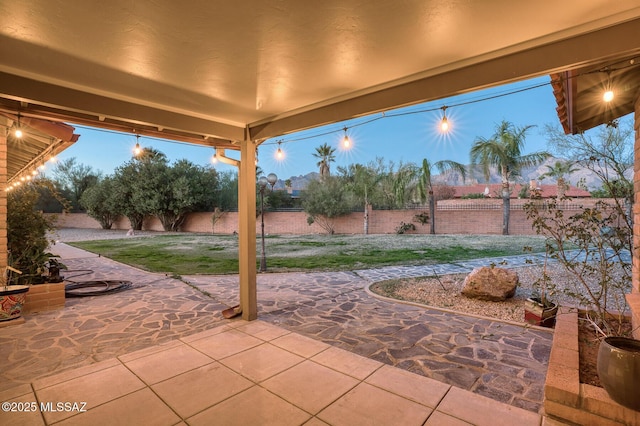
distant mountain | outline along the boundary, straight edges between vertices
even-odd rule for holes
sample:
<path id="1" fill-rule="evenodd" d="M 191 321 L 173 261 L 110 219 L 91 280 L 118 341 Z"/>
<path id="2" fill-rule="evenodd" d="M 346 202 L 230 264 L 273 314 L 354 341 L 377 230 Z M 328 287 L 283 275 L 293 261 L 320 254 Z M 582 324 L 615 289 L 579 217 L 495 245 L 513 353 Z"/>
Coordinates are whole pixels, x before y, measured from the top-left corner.
<path id="1" fill-rule="evenodd" d="M 468 174 L 464 181 L 459 173 L 452 171 L 439 175 L 434 176 L 434 181 L 438 183 L 445 183 L 452 186 L 460 186 L 477 184 L 482 183 L 501 183 L 501 177 L 498 171 L 494 168 L 491 169 L 490 177 L 488 182 L 485 180 L 480 167 L 476 166 L 472 172 Z M 540 179 L 549 170 L 547 166 L 551 166 L 557 161 L 566 161 L 562 159 L 551 157 L 538 166 L 523 169 L 522 174 L 522 178 L 516 183 L 525 183 L 531 180 L 535 180 L 542 184 L 557 184 L 556 179 L 547 177 Z M 583 181 L 589 190 L 600 188 L 602 184 L 600 180 L 594 173 L 587 169 L 579 166 L 575 166 L 578 170 L 570 175 L 567 179 L 572 186 L 576 186 L 579 181 Z M 294 176 L 288 177 L 291 181 L 292 190 L 303 190 L 313 180 L 319 179 L 319 172 L 311 172 L 305 175 Z M 285 179 L 279 179 L 274 187 L 276 189 L 285 189 Z M 471 167 L 467 165 L 468 170 Z"/>
<path id="2" fill-rule="evenodd" d="M 477 166 L 467 175 L 467 179 L 463 181 L 459 173 L 451 171 L 442 175 L 438 175 L 433 179 L 437 182 L 443 182 L 453 186 L 470 185 L 480 183 L 501 183 L 501 176 L 497 169 L 491 167 L 490 174 L 490 179 L 486 181 L 479 166 Z M 556 179 L 548 177 L 540 178 L 549 170 L 547 166 L 551 166 L 557 161 L 566 161 L 562 159 L 551 157 L 538 166 L 525 168 L 522 171 L 522 176 L 519 182 L 521 183 L 535 180 L 542 184 L 553 184 L 558 183 Z M 590 190 L 599 188 L 602 184 L 599 178 L 592 172 L 586 168 L 578 166 L 574 167 L 579 170 L 571 174 L 566 179 L 572 186 L 576 186 L 578 182 L 582 181 Z"/>
<path id="3" fill-rule="evenodd" d="M 287 179 L 291 180 L 291 188 L 294 190 L 301 190 L 305 188 L 312 180 L 319 180 L 319 172 L 311 172 L 305 175 L 293 176 L 283 179 L 279 179 L 274 186 L 274 189 L 286 189 L 285 182 Z"/>

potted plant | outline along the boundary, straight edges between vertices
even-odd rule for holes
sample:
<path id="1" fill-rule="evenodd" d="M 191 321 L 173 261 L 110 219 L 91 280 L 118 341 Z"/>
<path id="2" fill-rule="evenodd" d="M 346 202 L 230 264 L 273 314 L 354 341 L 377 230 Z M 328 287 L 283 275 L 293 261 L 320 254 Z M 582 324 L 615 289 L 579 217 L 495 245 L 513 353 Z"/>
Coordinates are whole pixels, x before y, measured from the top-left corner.
<path id="1" fill-rule="evenodd" d="M 1 320 L 11 320 L 19 317 L 22 313 L 30 286 L 34 284 L 61 283 L 60 270 L 64 268 L 47 249 L 50 243 L 46 234 L 54 229 L 54 220 L 35 208 L 39 199 L 38 182 L 23 185 L 7 194 L 7 236 L 8 264 L 0 280 L 0 292 L 2 307 Z"/>
<path id="2" fill-rule="evenodd" d="M 2 282 L 0 288 L 0 322 L 8 321 L 16 319 L 21 316 L 27 293 L 29 286 L 25 285 L 13 285 L 9 284 L 11 281 L 10 276 L 12 272 L 19 274 L 22 272 L 7 265 L 1 277 Z"/>
<path id="3" fill-rule="evenodd" d="M 555 292 L 555 288 L 552 283 L 547 273 L 547 263 L 550 250 L 549 241 L 545 244 L 546 249 L 545 254 L 541 277 L 535 280 L 533 284 L 534 291 L 530 297 L 526 299 L 524 306 L 525 318 L 525 322 L 534 325 L 553 328 L 555 324 L 555 320 L 558 310 L 558 304 L 552 301 L 549 297 Z M 525 247 L 525 251 L 530 251 L 531 247 Z M 528 259 L 527 263 L 531 263 Z"/>

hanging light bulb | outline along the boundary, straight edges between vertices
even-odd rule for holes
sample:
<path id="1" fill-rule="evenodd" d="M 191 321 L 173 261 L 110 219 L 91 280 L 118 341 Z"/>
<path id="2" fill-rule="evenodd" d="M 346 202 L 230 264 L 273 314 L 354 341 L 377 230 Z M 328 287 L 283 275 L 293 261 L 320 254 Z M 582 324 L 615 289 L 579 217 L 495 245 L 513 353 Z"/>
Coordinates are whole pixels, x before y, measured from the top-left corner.
<path id="1" fill-rule="evenodd" d="M 346 149 L 350 149 L 351 147 L 351 142 L 347 132 L 348 129 L 345 126 L 344 131 L 345 135 L 344 136 L 342 142 L 343 147 Z"/>
<path id="2" fill-rule="evenodd" d="M 443 116 L 441 121 L 440 124 L 440 128 L 441 132 L 445 133 L 449 131 L 450 126 L 448 120 L 446 116 L 446 111 L 447 107 L 445 106 L 442 107 L 443 112 Z"/>
<path id="3" fill-rule="evenodd" d="M 216 164 L 218 162 L 217 153 L 218 152 L 214 152 L 213 156 L 211 158 L 211 162 L 212 164 Z"/>
<path id="4" fill-rule="evenodd" d="M 14 134 L 16 138 L 22 138 L 23 134 L 20 123 L 20 115 L 18 112 L 18 118 L 16 128 Z"/>
<path id="5" fill-rule="evenodd" d="M 281 147 L 282 141 L 278 141 L 278 147 L 275 154 L 276 159 L 281 160 L 285 157 L 285 155 Z"/>
<path id="6" fill-rule="evenodd" d="M 607 79 L 607 83 L 604 94 L 603 95 L 603 101 L 607 103 L 611 102 L 614 98 L 614 92 L 612 87 L 610 73 L 612 72 L 609 70 L 607 70 L 607 74 L 608 78 Z"/>
<path id="7" fill-rule="evenodd" d="M 140 135 L 136 134 L 136 144 L 133 151 L 134 152 L 134 156 L 139 156 L 142 152 L 142 148 L 140 147 L 139 140 L 139 136 Z"/>

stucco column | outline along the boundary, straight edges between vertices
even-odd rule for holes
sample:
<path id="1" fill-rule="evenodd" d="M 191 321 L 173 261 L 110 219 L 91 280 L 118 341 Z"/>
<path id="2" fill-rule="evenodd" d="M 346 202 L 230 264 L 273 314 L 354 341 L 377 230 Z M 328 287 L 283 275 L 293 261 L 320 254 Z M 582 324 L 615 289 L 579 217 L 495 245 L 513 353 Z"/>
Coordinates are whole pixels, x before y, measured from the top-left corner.
<path id="1" fill-rule="evenodd" d="M 249 321 L 257 319 L 256 256 L 256 170 L 255 166 L 256 152 L 256 143 L 252 141 L 241 141 L 241 156 L 239 168 L 238 203 L 239 243 L 239 268 L 240 290 L 240 305 L 243 319 Z"/>
<path id="2" fill-rule="evenodd" d="M 3 128 L 0 132 L 0 213 L 0 270 L 4 270 L 8 263 L 7 240 L 7 194 L 6 190 L 7 184 L 7 131 Z"/>

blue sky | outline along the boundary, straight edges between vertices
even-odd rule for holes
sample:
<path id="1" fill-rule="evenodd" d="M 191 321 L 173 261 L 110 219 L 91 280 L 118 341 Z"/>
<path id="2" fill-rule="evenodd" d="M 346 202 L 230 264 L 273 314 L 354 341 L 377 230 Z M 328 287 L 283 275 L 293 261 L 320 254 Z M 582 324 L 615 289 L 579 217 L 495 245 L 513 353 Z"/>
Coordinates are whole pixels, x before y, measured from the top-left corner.
<path id="1" fill-rule="evenodd" d="M 336 147 L 336 160 L 331 169 L 353 163 L 367 163 L 381 156 L 387 161 L 420 163 L 424 157 L 431 161 L 452 160 L 468 164 L 470 148 L 477 137 L 491 137 L 498 122 L 506 120 L 518 126 L 536 125 L 528 132 L 525 152 L 547 149 L 543 131 L 546 124 L 560 126 L 549 76 L 534 79 L 387 112 L 384 116 L 377 114 L 281 137 L 284 160 L 275 160 L 276 139 L 268 140 L 259 148 L 259 165 L 265 173 L 275 172 L 282 179 L 317 171 L 316 160 L 312 155 L 316 147 L 324 143 Z M 75 126 L 81 136 L 78 142 L 59 155 L 59 160 L 74 157 L 81 163 L 107 174 L 113 173 L 114 169 L 130 159 L 136 141 L 133 135 Z M 139 144 L 153 147 L 166 154 L 171 161 L 185 158 L 197 164 L 208 165 L 213 153 L 211 148 L 142 137 Z M 446 105 L 451 131 L 443 135 L 437 130 L 442 113 L 441 107 Z M 354 148 L 346 151 L 339 146 L 346 126 Z M 233 170 L 232 166 L 217 163 L 217 170 Z M 505 96 L 488 99 L 497 95 Z"/>

